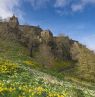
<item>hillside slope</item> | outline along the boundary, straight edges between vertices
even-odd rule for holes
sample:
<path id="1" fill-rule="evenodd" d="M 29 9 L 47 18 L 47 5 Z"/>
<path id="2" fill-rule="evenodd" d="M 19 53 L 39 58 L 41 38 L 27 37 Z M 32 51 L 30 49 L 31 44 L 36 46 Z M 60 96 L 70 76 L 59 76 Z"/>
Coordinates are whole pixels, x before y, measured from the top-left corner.
<path id="1" fill-rule="evenodd" d="M 94 52 L 90 50 L 87 48 L 86 47 L 86 46 L 79 44 L 79 45 L 75 43 L 76 44 L 73 44 L 72 48 L 72 52 L 73 58 L 77 60 L 76 64 L 75 62 L 74 75 L 77 76 L 78 74 L 78 78 L 81 78 L 79 79 L 84 80 L 95 83 L 95 56 Z"/>
<path id="2" fill-rule="evenodd" d="M 23 47 L 25 48 L 26 47 L 28 53 L 27 57 L 29 57 L 29 56 L 33 59 L 38 63 L 41 64 L 34 67 L 39 67 L 39 65 L 41 69 L 41 66 L 43 70 L 52 69 L 49 71 L 54 71 L 59 74 L 60 72 L 62 76 L 62 72 L 63 73 L 67 76 L 68 74 L 71 78 L 72 75 L 75 79 L 76 78 L 93 83 L 95 83 L 95 54 L 87 48 L 81 44 L 77 41 L 73 40 L 68 37 L 64 36 L 53 36 L 53 33 L 49 30 L 44 30 L 42 29 L 38 26 L 20 25 L 17 17 L 15 16 L 13 16 L 9 18 L 9 21 L 1 21 L 0 24 L 0 38 L 18 42 L 23 46 L 22 48 L 20 45 L 17 45 L 19 49 L 20 46 L 23 51 Z M 6 48 L 4 52 L 2 49 L 2 45 L 0 48 L 2 57 L 3 56 L 8 56 L 9 52 L 11 55 L 15 55 L 17 52 L 13 52 L 9 51 L 8 55 L 5 51 L 10 47 L 10 45 L 6 43 L 5 48 Z M 20 56 L 20 53 L 18 53 L 18 59 L 19 61 L 21 57 L 22 60 L 24 56 Z M 8 57 L 16 60 L 14 57 Z M 12 50 L 14 49 L 14 45 L 11 49 Z M 27 51 L 25 50 L 23 53 L 24 53 Z M 6 47 L 7 46 L 9 47 Z M 17 50 L 18 52 L 18 49 Z"/>
<path id="3" fill-rule="evenodd" d="M 95 54 L 83 45 L 81 44 L 77 41 L 73 40 L 68 37 L 64 36 L 59 36 L 55 37 L 50 30 L 42 30 L 39 26 L 19 25 L 18 18 L 14 16 L 10 18 L 9 22 L 0 22 L 0 97 L 94 97 L 95 95 Z"/>
<path id="4" fill-rule="evenodd" d="M 83 87 L 74 83 L 68 81 L 62 80 L 61 80 L 55 77 L 50 75 L 51 74 L 44 73 L 40 71 L 36 68 L 39 68 L 39 63 L 33 61 L 31 57 L 29 57 L 29 53 L 28 49 L 23 46 L 16 41 L 14 40 L 7 40 L 0 38 L 0 97 L 95 97 L 95 87 L 91 88 Z"/>

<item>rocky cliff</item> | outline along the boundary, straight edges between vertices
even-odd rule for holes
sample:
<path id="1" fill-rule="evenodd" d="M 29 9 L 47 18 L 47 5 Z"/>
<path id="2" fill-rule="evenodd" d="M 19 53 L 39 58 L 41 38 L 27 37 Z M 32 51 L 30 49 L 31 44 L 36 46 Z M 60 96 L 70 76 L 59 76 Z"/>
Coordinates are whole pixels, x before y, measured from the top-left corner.
<path id="1" fill-rule="evenodd" d="M 52 32 L 48 30 L 42 30 L 40 27 L 36 26 L 20 25 L 19 24 L 17 17 L 14 16 L 10 18 L 8 22 L 1 22 L 0 25 L 0 36 L 6 38 L 15 39 L 19 41 L 24 45 L 27 46 L 30 51 L 30 55 L 33 56 L 33 52 L 36 50 L 37 51 L 41 51 L 39 50 L 43 48 L 40 48 L 43 46 L 41 45 L 46 46 L 46 49 L 49 48 L 48 51 L 52 53 L 52 57 L 58 58 L 63 60 L 67 60 L 72 59 L 70 55 L 70 48 L 73 42 L 74 41 L 71 41 L 68 37 L 62 36 L 64 37 L 54 37 Z"/>
<path id="2" fill-rule="evenodd" d="M 72 61 L 73 63 L 73 65 L 71 64 L 70 63 L 68 69 L 72 67 L 73 67 L 74 74 L 78 74 L 80 78 L 83 78 L 88 80 L 88 78 L 94 81 L 95 77 L 95 54 L 87 48 L 78 42 L 70 39 L 67 37 L 63 36 L 57 37 L 53 36 L 53 33 L 49 30 L 44 30 L 37 26 L 21 25 L 20 25 L 17 17 L 14 16 L 10 18 L 9 21 L 0 22 L 0 37 L 6 39 L 14 40 L 14 39 L 20 42 L 20 43 L 28 48 L 30 53 L 30 56 L 36 60 L 40 63 L 43 64 L 44 67 L 50 67 L 54 66 L 57 60 L 64 61 L 62 62 L 68 61 Z M 64 69 L 64 65 L 63 67 L 61 66 L 60 70 L 62 70 Z"/>

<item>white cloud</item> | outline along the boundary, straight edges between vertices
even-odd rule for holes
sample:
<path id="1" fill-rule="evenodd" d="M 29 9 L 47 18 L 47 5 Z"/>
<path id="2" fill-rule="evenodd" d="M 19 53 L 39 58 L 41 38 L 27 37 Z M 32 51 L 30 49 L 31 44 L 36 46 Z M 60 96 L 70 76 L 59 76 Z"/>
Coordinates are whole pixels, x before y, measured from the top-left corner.
<path id="1" fill-rule="evenodd" d="M 82 0 L 82 2 L 87 3 L 95 3 L 95 0 Z"/>
<path id="2" fill-rule="evenodd" d="M 15 14 L 21 18 L 22 18 L 22 13 L 20 9 L 19 10 L 20 5 L 20 1 L 22 0 L 0 0 L 0 17 L 4 18 L 2 19 L 12 16 L 14 14 Z"/>
<path id="3" fill-rule="evenodd" d="M 34 10 L 35 9 L 45 8 L 47 4 L 50 0 L 24 0 L 29 2 L 30 2 L 30 3 Z"/>
<path id="4" fill-rule="evenodd" d="M 53 6 L 57 7 L 61 7 L 62 8 L 66 6 L 68 2 L 68 0 L 56 0 L 55 3 L 55 5 Z"/>
<path id="5" fill-rule="evenodd" d="M 77 12 L 75 11 L 80 11 L 84 9 L 84 5 L 80 4 L 75 4 L 71 6 L 72 10 L 72 11 Z"/>
<path id="6" fill-rule="evenodd" d="M 87 5 L 91 4 L 95 4 L 95 0 L 81 0 L 79 1 L 81 2 L 77 3 L 71 5 L 72 11 L 74 11 L 74 12 L 83 10 Z"/>
<path id="7" fill-rule="evenodd" d="M 92 4 L 90 5 L 95 4 L 95 0 L 54 0 L 55 2 L 54 7 L 59 8 L 71 8 L 71 11 L 76 12 L 76 11 L 80 11 L 84 10 L 84 9 L 86 6 Z"/>

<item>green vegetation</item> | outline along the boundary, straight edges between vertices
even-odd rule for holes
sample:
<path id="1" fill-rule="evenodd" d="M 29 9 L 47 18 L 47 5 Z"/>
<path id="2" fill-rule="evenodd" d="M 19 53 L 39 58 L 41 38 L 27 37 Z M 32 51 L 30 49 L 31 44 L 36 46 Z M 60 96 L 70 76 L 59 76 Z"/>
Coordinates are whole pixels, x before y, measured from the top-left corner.
<path id="1" fill-rule="evenodd" d="M 82 45 L 80 44 L 79 46 L 76 42 L 74 45 L 73 43 L 72 52 L 73 59 L 77 60 L 76 64 L 75 65 L 75 69 L 72 71 L 74 71 L 72 75 L 77 76 L 78 79 L 79 77 L 79 79 L 87 81 L 91 83 L 95 83 L 95 56 L 94 52 L 89 50 L 89 49 Z"/>
<path id="2" fill-rule="evenodd" d="M 51 67 L 50 71 L 48 68 L 47 70 L 42 67 L 42 65 L 41 65 L 34 60 L 29 57 L 29 53 L 27 49 L 19 44 L 19 43 L 14 40 L 8 40 L 0 39 L 0 97 L 95 97 L 95 88 L 91 89 L 86 87 L 81 86 L 75 83 L 73 83 L 69 81 L 64 80 L 64 76 L 63 74 L 59 72 L 60 71 L 57 67 L 62 68 L 63 65 L 67 67 L 69 67 L 69 62 L 64 62 L 66 63 L 62 64 L 64 63 L 57 61 L 53 72 Z M 61 78 L 62 76 L 63 80 L 62 80 L 58 78 Z M 56 72 L 56 68 L 58 70 L 58 72 Z M 58 64 L 59 62 L 60 66 Z"/>

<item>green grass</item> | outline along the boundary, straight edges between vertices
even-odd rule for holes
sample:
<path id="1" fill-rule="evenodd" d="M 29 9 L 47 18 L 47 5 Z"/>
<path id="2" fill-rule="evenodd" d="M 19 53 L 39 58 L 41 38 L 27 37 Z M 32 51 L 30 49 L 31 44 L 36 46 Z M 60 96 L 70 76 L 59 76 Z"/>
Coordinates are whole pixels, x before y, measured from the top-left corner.
<path id="1" fill-rule="evenodd" d="M 0 39 L 0 97 L 95 97 L 95 88 L 91 89 L 86 87 L 84 87 L 75 83 L 73 83 L 68 80 L 69 81 L 64 80 L 64 75 L 61 73 L 56 72 L 57 66 L 61 67 L 64 65 L 64 66 L 69 66 L 69 62 L 64 63 L 64 64 L 61 61 L 60 66 L 59 66 L 58 62 L 55 66 L 54 70 L 52 72 L 52 69 L 49 70 L 49 69 L 42 68 L 42 65 L 38 63 L 34 60 L 29 57 L 29 53 L 27 48 L 24 47 L 20 44 L 14 40 L 10 41 L 11 40 L 6 40 Z M 61 79 L 62 77 L 62 81 Z"/>

